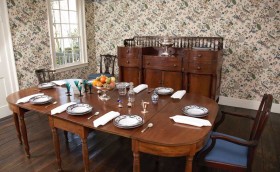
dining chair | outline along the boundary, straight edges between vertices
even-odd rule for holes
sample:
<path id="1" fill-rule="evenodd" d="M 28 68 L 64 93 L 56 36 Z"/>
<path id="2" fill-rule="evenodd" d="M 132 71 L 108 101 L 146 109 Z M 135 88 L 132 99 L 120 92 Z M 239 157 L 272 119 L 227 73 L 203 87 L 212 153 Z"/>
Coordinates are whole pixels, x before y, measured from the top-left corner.
<path id="1" fill-rule="evenodd" d="M 114 76 L 115 59 L 118 57 L 116 55 L 106 54 L 104 55 L 100 55 L 99 68 L 99 73 L 93 73 L 88 76 L 88 78 L 89 80 L 94 79 L 102 75 L 104 75 L 108 77 L 110 77 Z"/>
<path id="2" fill-rule="evenodd" d="M 196 155 L 193 162 L 193 171 L 200 171 L 200 167 L 205 167 L 216 168 L 229 171 L 252 171 L 252 165 L 254 157 L 255 152 L 259 142 L 260 137 L 262 133 L 269 116 L 272 104 L 273 97 L 269 94 L 264 94 L 262 100 L 258 109 L 255 118 L 249 115 L 227 112 L 222 111 L 222 115 L 220 120 L 214 125 L 213 130 L 208 141 L 203 149 L 199 152 Z M 217 129 L 224 120 L 227 115 L 249 119 L 254 121 L 251 130 L 250 134 L 249 139 L 243 139 L 230 135 L 222 133 L 216 132 Z"/>
<path id="3" fill-rule="evenodd" d="M 55 81 L 55 75 L 54 77 L 55 71 L 56 70 L 42 69 L 38 69 L 36 70 L 35 71 L 35 72 L 39 82 L 39 84 L 53 81 L 54 79 Z"/>

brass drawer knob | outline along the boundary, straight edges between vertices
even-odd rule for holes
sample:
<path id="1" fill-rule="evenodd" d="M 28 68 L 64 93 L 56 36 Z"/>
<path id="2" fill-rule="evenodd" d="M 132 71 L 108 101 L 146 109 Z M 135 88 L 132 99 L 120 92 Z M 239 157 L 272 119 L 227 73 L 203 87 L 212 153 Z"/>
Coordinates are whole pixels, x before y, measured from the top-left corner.
<path id="1" fill-rule="evenodd" d="M 127 54 L 129 54 L 129 50 L 127 50 Z"/>
<path id="2" fill-rule="evenodd" d="M 126 63 L 129 64 L 129 61 L 127 59 Z"/>
<path id="3" fill-rule="evenodd" d="M 200 54 L 198 54 L 197 57 L 199 57 L 199 58 L 203 56 Z"/>
<path id="4" fill-rule="evenodd" d="M 200 70 L 202 68 L 199 66 L 197 66 L 197 70 Z"/>
<path id="5" fill-rule="evenodd" d="M 177 67 L 177 65 L 175 64 L 172 66 Z"/>

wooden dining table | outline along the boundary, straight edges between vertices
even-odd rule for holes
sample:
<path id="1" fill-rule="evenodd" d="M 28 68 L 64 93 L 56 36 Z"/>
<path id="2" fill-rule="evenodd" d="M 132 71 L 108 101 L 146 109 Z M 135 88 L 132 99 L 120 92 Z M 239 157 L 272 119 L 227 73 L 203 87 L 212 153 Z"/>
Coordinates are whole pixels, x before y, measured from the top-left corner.
<path id="1" fill-rule="evenodd" d="M 168 117 L 176 115 L 183 115 L 182 108 L 189 105 L 195 105 L 202 106 L 208 109 L 208 115 L 202 118 L 209 120 L 213 125 L 218 112 L 218 104 L 213 100 L 202 96 L 186 93 L 182 99 L 173 99 L 168 95 L 160 95 L 158 103 L 154 105 L 151 101 L 151 88 L 146 89 L 135 95 L 135 101 L 132 107 L 127 107 L 127 97 L 119 95 L 117 90 L 108 91 L 107 94 L 112 98 L 107 101 L 101 101 L 98 97 L 97 89 L 94 89 L 93 94 L 85 93 L 80 97 L 72 92 L 71 96 L 67 96 L 65 87 L 56 86 L 53 88 L 40 90 L 36 87 L 27 88 L 11 94 L 7 97 L 7 101 L 11 110 L 13 111 L 14 121 L 20 143 L 24 143 L 26 155 L 30 157 L 29 147 L 26 127 L 24 119 L 25 112 L 30 111 L 34 111 L 48 115 L 49 123 L 52 133 L 58 168 L 59 172 L 62 170 L 60 152 L 60 144 L 57 129 L 61 129 L 76 134 L 81 138 L 82 146 L 83 160 L 85 171 L 90 171 L 89 166 L 89 161 L 87 141 L 89 130 L 96 130 L 128 138 L 132 140 L 132 148 L 134 160 L 133 163 L 133 171 L 136 172 L 140 171 L 140 152 L 169 157 L 186 156 L 186 166 L 185 171 L 192 172 L 192 163 L 195 153 L 199 151 L 205 143 L 212 128 L 211 126 L 197 127 L 189 125 L 176 123 Z M 105 125 L 97 127 L 93 127 L 93 121 L 110 111 L 114 111 L 118 112 L 122 115 L 138 115 L 143 118 L 144 124 L 135 128 L 125 129 L 116 127 L 112 120 Z M 82 115 L 71 115 L 64 111 L 62 113 L 51 115 L 51 110 L 68 102 L 86 103 L 92 106 L 92 112 Z M 30 102 L 15 104 L 18 99 L 37 93 L 42 93 L 52 97 L 56 104 L 50 104 L 49 106 L 32 104 Z M 147 113 L 142 113 L 143 109 L 141 103 L 142 101 L 149 102 L 147 109 Z M 153 123 L 153 127 L 143 132 L 141 132 L 149 123 Z M 99 115 L 88 119 L 88 117 L 92 116 L 95 112 L 99 112 Z M 118 100 L 120 100 L 123 107 L 119 107 Z"/>

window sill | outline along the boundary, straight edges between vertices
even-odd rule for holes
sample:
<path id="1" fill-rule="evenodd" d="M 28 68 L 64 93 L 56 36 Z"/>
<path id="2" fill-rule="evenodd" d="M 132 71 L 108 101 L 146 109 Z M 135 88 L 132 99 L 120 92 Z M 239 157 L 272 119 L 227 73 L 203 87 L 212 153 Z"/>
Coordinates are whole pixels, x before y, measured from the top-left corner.
<path id="1" fill-rule="evenodd" d="M 70 66 L 59 68 L 54 69 L 57 73 L 62 72 L 63 72 L 75 69 L 84 67 L 88 66 L 88 63 L 84 63 L 82 64 L 78 64 L 71 66 Z"/>

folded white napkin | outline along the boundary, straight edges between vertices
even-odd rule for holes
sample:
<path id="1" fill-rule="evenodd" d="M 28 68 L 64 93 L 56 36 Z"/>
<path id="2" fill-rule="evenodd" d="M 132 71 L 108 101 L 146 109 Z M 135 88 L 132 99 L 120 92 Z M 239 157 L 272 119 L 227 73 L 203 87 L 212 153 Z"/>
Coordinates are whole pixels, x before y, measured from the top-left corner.
<path id="1" fill-rule="evenodd" d="M 187 124 L 199 127 L 206 126 L 212 126 L 210 122 L 208 120 L 202 119 L 191 117 L 179 115 L 176 115 L 169 118 L 173 119 L 173 120 L 178 123 Z"/>
<path id="2" fill-rule="evenodd" d="M 67 83 L 63 80 L 57 80 L 55 81 L 51 81 L 55 84 L 61 86 Z"/>
<path id="3" fill-rule="evenodd" d="M 27 102 L 32 98 L 39 95 L 44 95 L 44 93 L 37 93 L 39 94 L 35 94 L 21 98 L 22 99 L 17 100 L 16 104 L 22 103 L 26 103 Z"/>
<path id="4" fill-rule="evenodd" d="M 186 91 L 187 90 L 179 90 L 177 91 L 170 97 L 176 99 L 180 99 L 185 95 Z"/>
<path id="5" fill-rule="evenodd" d="M 67 107 L 73 104 L 76 104 L 76 102 L 68 102 L 70 103 L 66 103 L 51 110 L 51 115 L 52 115 L 63 112 L 64 111 L 68 108 Z"/>
<path id="6" fill-rule="evenodd" d="M 138 93 L 143 90 L 149 87 L 148 86 L 147 84 L 141 84 L 139 85 L 132 90 L 136 93 Z"/>
<path id="7" fill-rule="evenodd" d="M 110 121 L 116 117 L 120 115 L 120 114 L 119 112 L 111 111 L 107 113 L 95 120 L 93 122 L 94 127 L 97 127 L 101 125 L 105 125 L 106 123 Z"/>

